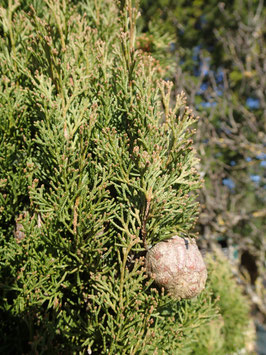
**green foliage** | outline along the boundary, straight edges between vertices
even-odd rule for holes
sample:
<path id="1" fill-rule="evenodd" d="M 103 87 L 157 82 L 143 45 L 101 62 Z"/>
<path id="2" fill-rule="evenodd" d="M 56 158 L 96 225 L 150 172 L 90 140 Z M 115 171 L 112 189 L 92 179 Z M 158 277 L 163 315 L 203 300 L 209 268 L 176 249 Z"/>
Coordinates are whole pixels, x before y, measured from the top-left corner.
<path id="1" fill-rule="evenodd" d="M 265 7 L 262 1 L 227 1 L 219 2 L 211 0 L 205 1 L 156 1 L 142 0 L 141 4 L 142 8 L 142 27 L 148 38 L 154 23 L 162 28 L 159 34 L 153 32 L 149 42 L 158 43 L 157 37 L 168 32 L 176 37 L 171 46 L 171 71 L 166 75 L 176 81 L 174 91 L 184 90 L 188 94 L 189 104 L 200 117 L 195 142 L 195 146 L 201 157 L 200 169 L 205 180 L 205 185 L 200 194 L 201 210 L 199 218 L 199 229 L 206 246 L 211 246 L 218 242 L 230 249 L 234 245 L 234 252 L 228 256 L 240 265 L 239 274 L 246 284 L 246 289 L 265 319 L 266 312 L 265 303 L 265 293 L 263 285 L 265 272 L 265 173 L 265 101 L 264 97 L 265 87 L 264 73 L 265 51 Z M 156 56 L 157 51 L 155 45 L 152 49 L 152 54 Z M 158 48 L 158 58 L 162 57 L 161 49 Z M 250 256 L 248 261 L 244 261 L 246 253 Z M 167 50 L 164 56 L 170 56 Z"/>
<path id="2" fill-rule="evenodd" d="M 244 348 L 246 343 L 249 341 L 250 331 L 248 327 L 247 318 L 248 320 L 249 306 L 247 300 L 243 295 L 240 288 L 233 277 L 232 268 L 227 261 L 225 256 L 221 254 L 221 252 L 216 251 L 214 257 L 209 254 L 207 258 L 208 268 L 210 275 L 210 286 L 214 292 L 214 296 L 218 298 L 218 305 L 222 314 L 223 324 L 219 332 L 223 339 L 223 346 L 220 351 L 221 354 L 226 354 L 236 350 L 240 347 Z"/>
<path id="3" fill-rule="evenodd" d="M 161 69 L 155 60 L 135 47 L 137 10 L 127 1 L 121 12 L 113 1 L 79 2 L 74 6 L 65 1 L 24 2 L 10 1 L 1 10 L 0 36 L 1 80 L 0 105 L 2 122 L 0 134 L 0 246 L 1 250 L 0 269 L 0 305 L 2 342 L 0 352 L 7 354 L 26 353 L 55 354 L 65 353 L 78 354 L 88 353 L 99 354 L 194 353 L 202 336 L 210 322 L 218 322 L 226 307 L 219 309 L 214 287 L 209 286 L 197 299 L 188 301 L 175 301 L 154 286 L 145 273 L 143 257 L 148 246 L 175 234 L 188 235 L 196 221 L 198 205 L 195 201 L 195 194 L 201 182 L 194 166 L 198 163 L 192 148 L 191 126 L 196 122 L 182 92 L 178 95 L 174 104 L 170 104 L 172 83 L 161 81 Z M 241 319 L 240 326 L 245 326 Z"/>

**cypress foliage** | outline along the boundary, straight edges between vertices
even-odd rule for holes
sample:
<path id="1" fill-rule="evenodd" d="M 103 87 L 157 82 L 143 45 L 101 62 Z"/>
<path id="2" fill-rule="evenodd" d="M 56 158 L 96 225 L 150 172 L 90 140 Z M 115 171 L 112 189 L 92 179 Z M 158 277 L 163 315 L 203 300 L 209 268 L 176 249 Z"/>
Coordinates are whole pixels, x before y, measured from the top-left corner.
<path id="1" fill-rule="evenodd" d="M 258 322 L 265 322 L 266 316 L 264 279 L 265 281 L 265 180 L 264 173 L 266 156 L 264 152 L 265 140 L 265 102 L 264 98 L 265 86 L 264 74 L 265 42 L 265 7 L 261 0 L 228 1 L 198 0 L 193 2 L 164 0 L 141 0 L 144 33 L 142 37 L 146 50 L 165 64 L 166 58 L 171 64 L 168 76 L 175 80 L 175 91 L 184 90 L 188 94 L 189 104 L 201 118 L 194 141 L 201 158 L 201 168 L 205 181 L 205 186 L 200 193 L 201 210 L 198 223 L 202 242 L 210 247 L 214 244 L 227 248 L 229 257 L 239 268 L 238 275 L 245 285 L 245 292 L 249 294 Z M 160 39 L 167 37 L 168 32 L 174 36 L 170 49 L 159 45 Z"/>
<path id="2" fill-rule="evenodd" d="M 186 104 L 184 94 L 179 94 L 174 105 L 170 105 L 171 83 L 161 80 L 161 69 L 154 59 L 135 49 L 137 10 L 127 1 L 120 9 L 113 1 L 83 2 L 73 5 L 65 1 L 21 2 L 11 1 L 1 9 L 0 55 L 2 63 L 0 101 L 1 118 L 0 145 L 0 232 L 1 240 L 0 285 L 1 299 L 0 310 L 3 321 L 0 326 L 3 341 L 0 348 L 1 353 L 84 354 L 194 354 L 209 322 L 222 316 L 213 285 L 209 282 L 205 291 L 195 300 L 175 300 L 154 285 L 145 273 L 144 256 L 148 247 L 174 235 L 196 237 L 190 232 L 197 215 L 197 204 L 194 199 L 201 182 L 195 168 L 197 161 L 191 145 L 195 119 Z M 246 327 L 248 307 L 243 301 L 241 325 Z M 231 350 L 244 346 L 241 342 L 232 345 Z M 208 335 L 206 331 L 204 346 L 208 349 Z"/>

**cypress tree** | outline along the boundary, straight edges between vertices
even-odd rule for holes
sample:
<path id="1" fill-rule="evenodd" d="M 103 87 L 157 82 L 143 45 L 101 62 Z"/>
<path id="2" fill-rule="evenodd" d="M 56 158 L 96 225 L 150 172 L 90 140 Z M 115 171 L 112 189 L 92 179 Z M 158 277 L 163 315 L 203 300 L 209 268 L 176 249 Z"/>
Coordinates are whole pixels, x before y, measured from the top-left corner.
<path id="1" fill-rule="evenodd" d="M 170 103 L 172 83 L 162 80 L 162 69 L 152 57 L 135 48 L 137 13 L 130 1 L 117 5 L 112 1 L 83 1 L 73 5 L 68 1 L 19 2 L 10 0 L 6 6 L 1 8 L 1 35 L 0 39 L 1 73 L 0 107 L 2 120 L 0 134 L 0 210 L 1 261 L 0 286 L 1 298 L 0 309 L 2 320 L 0 327 L 4 340 L 0 349 L 2 353 L 83 354 L 200 354 L 197 343 L 201 342 L 201 353 L 206 354 L 210 343 L 208 331 L 211 322 L 218 322 L 223 316 L 215 289 L 222 287 L 222 278 L 232 282 L 226 270 L 217 283 L 211 268 L 206 288 L 197 298 L 189 300 L 175 299 L 146 274 L 144 258 L 150 247 L 175 235 L 192 239 L 197 236 L 191 232 L 197 217 L 198 205 L 194 199 L 201 182 L 195 168 L 198 162 L 192 147 L 193 126 L 196 120 L 188 106 L 183 92 L 178 95 L 174 104 Z M 239 341 L 231 346 L 230 350 L 243 348 L 245 339 L 242 332 L 247 323 L 248 305 L 243 297 L 237 333 Z M 217 339 L 227 327 L 222 322 L 214 335 Z M 215 350 L 224 349 L 226 336 Z M 238 302 L 238 298 L 229 296 L 231 306 Z"/>

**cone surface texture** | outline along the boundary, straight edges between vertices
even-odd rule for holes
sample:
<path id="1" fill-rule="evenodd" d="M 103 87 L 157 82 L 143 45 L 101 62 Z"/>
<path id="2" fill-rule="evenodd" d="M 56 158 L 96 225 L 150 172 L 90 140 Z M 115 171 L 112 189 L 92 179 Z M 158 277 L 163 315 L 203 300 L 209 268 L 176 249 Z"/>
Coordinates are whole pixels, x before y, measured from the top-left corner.
<path id="1" fill-rule="evenodd" d="M 207 277 L 207 270 L 201 254 L 198 248 L 195 240 L 174 236 L 174 237 L 165 241 L 158 243 L 147 252 L 146 259 L 146 266 L 148 274 L 155 280 L 157 284 L 165 288 L 173 297 L 180 298 L 192 298 L 199 294 L 204 289 Z"/>

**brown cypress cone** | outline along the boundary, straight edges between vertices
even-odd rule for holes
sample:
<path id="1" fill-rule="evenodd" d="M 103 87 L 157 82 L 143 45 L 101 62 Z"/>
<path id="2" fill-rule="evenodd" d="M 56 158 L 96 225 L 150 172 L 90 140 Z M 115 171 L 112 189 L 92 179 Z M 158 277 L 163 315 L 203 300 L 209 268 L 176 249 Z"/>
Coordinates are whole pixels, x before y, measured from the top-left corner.
<path id="1" fill-rule="evenodd" d="M 201 254 L 194 239 L 183 238 L 176 236 L 172 238 L 158 243 L 147 252 L 146 259 L 146 268 L 150 277 L 154 278 L 157 284 L 163 287 L 175 298 L 192 298 L 199 294 L 204 289 L 207 277 L 207 270 Z"/>

